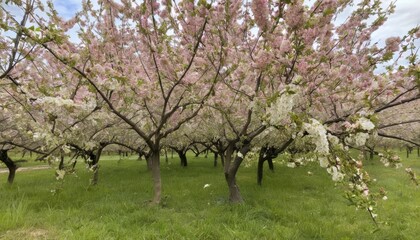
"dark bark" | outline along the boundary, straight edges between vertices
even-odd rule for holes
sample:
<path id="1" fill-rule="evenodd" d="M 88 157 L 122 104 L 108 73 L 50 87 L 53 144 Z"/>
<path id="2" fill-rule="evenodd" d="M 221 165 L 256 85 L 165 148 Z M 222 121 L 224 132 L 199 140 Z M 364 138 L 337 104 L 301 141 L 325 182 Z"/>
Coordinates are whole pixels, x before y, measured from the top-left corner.
<path id="1" fill-rule="evenodd" d="M 9 184 L 12 184 L 14 181 L 16 171 L 18 167 L 17 166 L 13 161 L 13 160 L 9 158 L 8 154 L 8 150 L 0 150 L 0 159 L 7 167 L 9 171 L 8 180 L 7 180 Z"/>
<path id="2" fill-rule="evenodd" d="M 217 167 L 217 165 L 218 153 L 216 152 L 214 152 L 214 167 Z"/>
<path id="3" fill-rule="evenodd" d="M 193 145 L 191 148 L 191 149 L 195 155 L 195 157 L 198 157 L 200 154 L 200 152 L 197 146 Z"/>
<path id="4" fill-rule="evenodd" d="M 289 145 L 294 141 L 291 137 L 287 142 L 285 142 L 282 146 L 278 148 L 272 147 L 268 147 L 266 146 L 261 148 L 259 155 L 259 158 L 257 168 L 257 181 L 258 185 L 262 185 L 263 173 L 263 166 L 265 161 L 267 161 L 269 166 L 269 169 L 274 172 L 273 158 L 274 159 L 275 158 L 281 153 L 286 150 Z"/>
<path id="5" fill-rule="evenodd" d="M 183 150 L 175 150 L 177 153 L 180 159 L 180 165 L 183 167 L 187 167 L 188 165 L 186 154 L 186 152 L 183 148 Z"/>
<path id="6" fill-rule="evenodd" d="M 270 171 L 274 171 L 274 166 L 272 160 L 274 158 L 278 156 L 276 149 L 273 147 L 268 147 L 264 146 L 266 147 L 262 147 L 259 153 L 259 156 L 257 168 L 257 181 L 258 185 L 261 185 L 262 184 L 263 174 L 263 166 L 265 161 L 267 161 L 269 166 Z"/>
<path id="7" fill-rule="evenodd" d="M 63 170 L 64 168 L 64 154 L 61 154 L 60 159 L 60 160 L 59 167 L 58 165 L 59 170 Z"/>
<path id="8" fill-rule="evenodd" d="M 257 168 L 257 181 L 258 185 L 261 185 L 262 184 L 263 174 L 263 165 L 265 160 L 261 156 L 261 151 L 260 154 L 258 161 Z"/>
<path id="9" fill-rule="evenodd" d="M 420 157 L 420 147 L 417 147 L 417 156 Z"/>
<path id="10" fill-rule="evenodd" d="M 77 162 L 77 160 L 75 160 L 72 166 L 73 171 L 74 170 L 76 166 Z"/>
<path id="11" fill-rule="evenodd" d="M 168 157 L 167 150 L 165 147 L 164 151 L 165 157 L 165 161 L 167 165 L 168 163 Z"/>
<path id="12" fill-rule="evenodd" d="M 271 158 L 269 159 L 267 159 L 268 164 L 269 168 L 273 173 L 274 171 L 273 159 Z"/>

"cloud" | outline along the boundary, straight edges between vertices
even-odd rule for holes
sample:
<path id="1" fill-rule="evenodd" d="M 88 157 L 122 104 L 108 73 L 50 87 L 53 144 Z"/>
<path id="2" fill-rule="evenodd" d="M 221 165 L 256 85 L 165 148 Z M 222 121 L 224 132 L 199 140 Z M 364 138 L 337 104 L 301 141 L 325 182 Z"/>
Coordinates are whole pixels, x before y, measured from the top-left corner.
<path id="1" fill-rule="evenodd" d="M 389 16 L 388 20 L 382 27 L 372 34 L 372 42 L 378 42 L 382 45 L 387 38 L 393 36 L 402 36 L 406 34 L 409 30 L 415 27 L 420 25 L 420 9 L 418 6 L 418 0 L 400 0 L 396 2 L 396 6 L 395 13 Z M 388 0 L 383 3 L 384 6 L 390 5 L 388 4 L 392 1 Z M 417 47 L 420 47 L 418 44 Z"/>

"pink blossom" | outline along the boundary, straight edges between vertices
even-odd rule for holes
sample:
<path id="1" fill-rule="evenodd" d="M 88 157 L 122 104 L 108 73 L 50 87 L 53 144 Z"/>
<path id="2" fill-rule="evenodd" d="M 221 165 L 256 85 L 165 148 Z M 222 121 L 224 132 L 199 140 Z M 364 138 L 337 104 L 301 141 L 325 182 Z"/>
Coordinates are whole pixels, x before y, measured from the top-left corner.
<path id="1" fill-rule="evenodd" d="M 399 49 L 399 44 L 401 41 L 400 37 L 391 37 L 387 39 L 386 40 L 386 47 L 387 51 L 394 52 L 398 51 Z"/>
<path id="2" fill-rule="evenodd" d="M 304 21 L 304 16 L 303 18 L 304 10 L 304 9 L 302 5 L 303 4 L 302 1 L 297 1 L 292 5 L 288 5 L 288 7 L 289 7 L 285 13 L 285 20 L 288 25 L 292 28 L 295 28 L 301 25 Z"/>
<path id="3" fill-rule="evenodd" d="M 268 27 L 268 21 L 267 17 L 269 12 L 267 0 L 253 0 L 251 6 L 252 11 L 254 15 L 255 21 L 259 28 L 263 30 Z"/>

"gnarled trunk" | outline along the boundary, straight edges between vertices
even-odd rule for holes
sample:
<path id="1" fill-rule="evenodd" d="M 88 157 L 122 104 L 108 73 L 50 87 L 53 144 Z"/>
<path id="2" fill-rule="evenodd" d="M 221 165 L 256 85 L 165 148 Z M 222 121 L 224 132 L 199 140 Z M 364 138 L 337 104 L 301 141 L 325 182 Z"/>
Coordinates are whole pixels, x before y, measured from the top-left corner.
<path id="1" fill-rule="evenodd" d="M 236 172 L 232 172 L 228 173 L 225 173 L 225 178 L 227 182 L 229 190 L 229 201 L 233 203 L 242 203 L 243 201 L 238 185 L 236 183 Z"/>
<path id="2" fill-rule="evenodd" d="M 9 171 L 8 179 L 8 183 L 11 184 L 14 182 L 15 175 L 17 168 L 16 164 L 8 157 L 8 150 L 0 150 L 0 159 L 7 167 Z"/>
<path id="3" fill-rule="evenodd" d="M 239 188 L 236 182 L 236 174 L 243 159 L 250 150 L 250 143 L 243 143 L 243 146 L 239 150 L 240 154 L 234 157 L 232 162 L 232 156 L 234 149 L 235 143 L 233 142 L 229 144 L 227 150 L 226 148 L 225 163 L 224 168 L 225 178 L 227 182 L 229 190 L 229 201 L 233 203 L 242 203 L 243 201 Z"/>

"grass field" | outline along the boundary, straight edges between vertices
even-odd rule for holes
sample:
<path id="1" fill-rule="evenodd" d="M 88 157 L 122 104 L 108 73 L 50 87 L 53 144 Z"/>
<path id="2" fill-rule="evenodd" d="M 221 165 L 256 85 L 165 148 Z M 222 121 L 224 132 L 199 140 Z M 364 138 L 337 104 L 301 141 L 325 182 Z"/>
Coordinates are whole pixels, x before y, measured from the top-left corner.
<path id="1" fill-rule="evenodd" d="M 262 187 L 256 185 L 256 167 L 240 168 L 237 180 L 246 203 L 239 205 L 232 205 L 227 202 L 227 189 L 221 166 L 214 168 L 212 164 L 212 158 L 195 158 L 191 155 L 189 159 L 189 166 L 184 169 L 180 167 L 178 158 L 169 159 L 170 164 L 162 163 L 162 169 L 164 204 L 160 207 L 152 207 L 147 204 L 152 194 L 151 175 L 146 169 L 145 161 L 136 161 L 135 158 L 119 160 L 117 156 L 104 156 L 101 160 L 99 185 L 92 187 L 88 186 L 90 175 L 82 163 L 78 164 L 77 175 L 67 176 L 59 194 L 53 195 L 51 191 L 61 186 L 55 179 L 53 169 L 17 173 L 14 185 L 10 187 L 6 183 L 7 174 L 0 174 L 0 239 L 419 239 L 420 231 L 420 189 L 416 188 L 402 169 L 392 169 L 383 167 L 376 159 L 365 164 L 372 177 L 377 179 L 377 187 L 382 186 L 388 191 L 388 200 L 380 202 L 378 208 L 380 228 L 376 228 L 366 211 L 356 209 L 345 201 L 341 186 L 335 186 L 326 172 L 314 164 L 294 169 L 277 164 L 274 174 L 266 170 Z M 409 159 L 403 158 L 404 167 L 411 167 L 420 174 L 420 159 L 413 153 Z M 207 188 L 203 189 L 204 184 L 212 184 Z M 313 172 L 311 176 L 306 173 Z"/>

